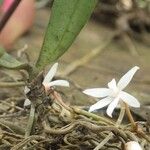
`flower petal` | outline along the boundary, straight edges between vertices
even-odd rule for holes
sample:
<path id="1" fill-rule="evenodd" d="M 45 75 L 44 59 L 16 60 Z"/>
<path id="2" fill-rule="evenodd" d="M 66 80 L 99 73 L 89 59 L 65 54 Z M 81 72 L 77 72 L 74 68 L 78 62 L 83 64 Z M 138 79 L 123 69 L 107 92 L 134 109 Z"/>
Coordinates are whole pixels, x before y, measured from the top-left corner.
<path id="1" fill-rule="evenodd" d="M 117 80 L 113 79 L 108 83 L 108 87 L 114 91 L 116 91 L 117 90 L 116 81 Z"/>
<path id="2" fill-rule="evenodd" d="M 112 113 L 118 104 L 120 97 L 119 96 L 117 97 L 112 101 L 108 107 L 106 112 L 108 116 L 112 117 Z"/>
<path id="3" fill-rule="evenodd" d="M 51 81 L 54 76 L 56 73 L 58 67 L 58 63 L 55 63 L 51 68 L 45 77 L 43 81 L 43 84 L 46 84 Z"/>
<path id="4" fill-rule="evenodd" d="M 88 95 L 91 96 L 99 98 L 101 97 L 105 97 L 111 94 L 112 92 L 113 91 L 107 88 L 94 88 L 92 89 L 87 89 L 83 91 L 83 93 Z"/>
<path id="5" fill-rule="evenodd" d="M 24 107 L 26 107 L 30 105 L 31 105 L 31 101 L 29 99 L 25 99 L 24 103 Z"/>
<path id="6" fill-rule="evenodd" d="M 65 80 L 56 80 L 51 82 L 47 84 L 46 83 L 47 87 L 58 86 L 62 86 L 69 87 L 69 82 Z"/>
<path id="7" fill-rule="evenodd" d="M 26 86 L 25 85 L 24 92 L 26 94 L 28 94 L 30 91 L 30 89 Z"/>
<path id="8" fill-rule="evenodd" d="M 105 98 L 101 100 L 100 100 L 96 103 L 90 107 L 89 112 L 91 112 L 98 109 L 102 108 L 109 104 L 112 100 L 112 98 L 108 97 Z"/>
<path id="9" fill-rule="evenodd" d="M 121 91 L 120 93 L 120 97 L 124 102 L 133 107 L 138 107 L 136 108 L 140 107 L 140 103 L 139 102 L 136 98 L 129 94 L 125 92 Z"/>
<path id="10" fill-rule="evenodd" d="M 117 85 L 117 87 L 121 90 L 123 90 L 129 83 L 132 79 L 134 75 L 139 68 L 140 67 L 136 66 L 134 67 L 127 72 L 119 81 Z"/>

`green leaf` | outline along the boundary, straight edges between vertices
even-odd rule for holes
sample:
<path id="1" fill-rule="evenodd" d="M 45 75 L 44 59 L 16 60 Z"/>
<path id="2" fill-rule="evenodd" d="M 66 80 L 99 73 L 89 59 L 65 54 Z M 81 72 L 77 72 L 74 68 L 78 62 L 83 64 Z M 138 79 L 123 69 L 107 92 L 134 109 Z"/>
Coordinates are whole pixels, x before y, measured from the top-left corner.
<path id="1" fill-rule="evenodd" d="M 43 44 L 36 66 L 37 67 L 39 71 L 45 67 L 46 65 L 51 63 L 55 61 L 68 49 L 75 39 L 89 18 L 97 2 L 97 0 L 55 0 L 53 4 L 52 11 L 50 19 L 45 36 Z"/>
<path id="2" fill-rule="evenodd" d="M 6 68 L 9 69 L 28 69 L 29 67 L 30 66 L 24 63 L 20 62 L 17 60 L 12 56 L 5 52 L 3 48 L 0 48 L 0 67 Z"/>

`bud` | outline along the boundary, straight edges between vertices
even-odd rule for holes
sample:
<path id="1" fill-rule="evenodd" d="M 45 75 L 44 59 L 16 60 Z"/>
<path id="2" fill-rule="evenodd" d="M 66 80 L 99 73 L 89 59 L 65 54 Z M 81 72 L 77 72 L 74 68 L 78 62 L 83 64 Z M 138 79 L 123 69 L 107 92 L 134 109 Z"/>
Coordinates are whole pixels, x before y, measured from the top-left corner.
<path id="1" fill-rule="evenodd" d="M 125 150 L 142 150 L 142 149 L 139 143 L 135 141 L 129 141 L 131 142 L 127 142 L 125 145 Z"/>

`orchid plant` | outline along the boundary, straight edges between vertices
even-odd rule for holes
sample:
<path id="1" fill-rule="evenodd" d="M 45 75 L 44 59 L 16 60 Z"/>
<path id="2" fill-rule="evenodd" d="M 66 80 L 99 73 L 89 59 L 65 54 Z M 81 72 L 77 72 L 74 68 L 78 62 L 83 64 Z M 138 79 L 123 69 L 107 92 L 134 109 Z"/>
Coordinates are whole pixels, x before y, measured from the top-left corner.
<path id="1" fill-rule="evenodd" d="M 0 67 L 12 69 L 22 69 L 26 70 L 29 74 L 29 83 L 42 71 L 44 70 L 45 66 L 56 61 L 69 47 L 72 43 L 80 31 L 87 21 L 96 5 L 98 0 L 79 0 L 81 1 L 75 0 L 58 0 L 54 1 L 52 9 L 51 18 L 49 22 L 43 43 L 38 59 L 34 66 L 30 66 L 30 64 L 22 63 L 18 61 L 14 58 L 8 54 L 2 49 L 0 47 Z M 98 99 L 103 98 L 103 99 L 92 105 L 89 110 L 91 112 L 95 110 L 99 109 L 108 105 L 107 111 L 107 115 L 111 117 L 114 110 L 119 103 L 122 107 L 123 102 L 124 103 L 130 106 L 135 107 L 140 107 L 140 104 L 136 98 L 124 91 L 125 87 L 129 84 L 134 75 L 139 68 L 139 67 L 135 66 L 130 70 L 120 79 L 118 83 L 113 78 L 108 84 L 108 88 L 100 88 L 88 89 L 82 92 L 88 95 L 98 98 Z M 56 73 L 58 67 L 58 63 L 55 63 L 50 69 L 42 82 L 46 94 L 52 90 L 52 96 L 56 98 L 60 102 L 59 104 L 65 108 L 65 112 L 70 109 L 62 101 L 61 97 L 53 88 L 56 86 L 60 86 L 69 87 L 69 82 L 65 80 L 58 80 L 52 81 Z M 25 136 L 26 137 L 30 135 L 35 117 L 34 115 L 36 111 L 34 106 L 29 99 L 25 99 L 24 106 L 31 105 L 30 113 L 28 122 L 27 126 L 27 130 Z M 26 85 L 24 91 L 26 95 L 30 90 Z M 64 114 L 64 109 L 61 110 Z"/>
<path id="2" fill-rule="evenodd" d="M 40 52 L 39 56 L 36 61 L 34 66 L 31 66 L 31 64 L 18 61 L 13 57 L 0 48 L 0 67 L 2 67 L 10 69 L 23 69 L 27 71 L 29 75 L 29 80 L 28 78 L 29 85 L 35 79 L 46 66 L 57 61 L 57 59 L 65 53 L 69 48 L 73 42 L 90 17 L 98 1 L 99 0 L 79 0 L 81 1 L 75 0 L 58 0 L 53 2 L 53 4 L 49 21 L 46 31 L 42 46 Z M 55 86 L 69 86 L 68 82 L 64 80 L 60 80 L 52 81 L 53 78 L 57 70 L 58 64 L 59 63 L 55 63 L 52 67 L 48 73 L 45 77 L 42 83 L 45 89 L 46 94 L 50 90 Z M 27 126 L 26 137 L 30 135 L 32 128 L 32 127 L 34 120 L 35 109 L 34 104 L 31 103 L 30 98 L 25 100 L 24 105 L 24 106 L 29 105 L 31 104 L 30 113 L 28 122 Z M 63 102 L 60 95 L 54 90 L 53 91 L 53 97 L 58 100 L 61 106 L 64 106 L 64 108 L 69 109 Z M 30 90 L 27 86 L 25 89 L 25 94 L 27 94 Z M 15 6 L 16 8 L 16 4 L 11 6 Z M 9 18 L 10 16 L 12 14 L 9 14 Z M 5 20 L 5 22 L 3 24 L 7 22 Z M 42 97 L 40 100 L 42 101 Z M 34 89 L 34 84 L 33 87 Z"/>
<path id="3" fill-rule="evenodd" d="M 91 112 L 98 109 L 102 108 L 108 105 L 107 111 L 106 112 L 108 116 L 112 117 L 112 114 L 117 105 L 123 103 L 121 102 L 128 104 L 129 106 L 136 107 L 140 107 L 140 103 L 139 102 L 136 98 L 124 91 L 123 91 L 128 84 L 129 84 L 133 77 L 136 72 L 139 68 L 140 67 L 136 66 L 131 69 L 121 78 L 117 84 L 115 79 L 112 79 L 111 82 L 108 83 L 108 88 L 99 88 L 87 89 L 82 92 L 88 95 L 99 99 L 102 98 L 103 98 L 96 103 L 91 106 L 89 110 Z"/>

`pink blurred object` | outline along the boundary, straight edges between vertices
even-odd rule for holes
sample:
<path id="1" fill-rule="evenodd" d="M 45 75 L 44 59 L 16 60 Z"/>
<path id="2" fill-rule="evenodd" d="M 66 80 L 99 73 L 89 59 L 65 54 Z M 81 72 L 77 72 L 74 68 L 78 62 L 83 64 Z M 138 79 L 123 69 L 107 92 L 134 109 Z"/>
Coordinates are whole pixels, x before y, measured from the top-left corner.
<path id="1" fill-rule="evenodd" d="M 0 45 L 2 45 L 5 49 L 10 50 L 12 49 L 14 43 L 19 37 L 30 29 L 33 24 L 33 22 L 35 14 L 34 4 L 34 0 L 22 0 L 11 17 L 8 21 L 7 23 L 0 34 Z M 14 0 L 4 0 L 4 1 L 1 7 L 1 11 L 0 9 L 2 15 L 8 10 Z"/>
<path id="2" fill-rule="evenodd" d="M 15 0 L 4 0 L 3 4 L 2 5 L 1 11 L 4 13 L 7 11 L 13 2 Z"/>

